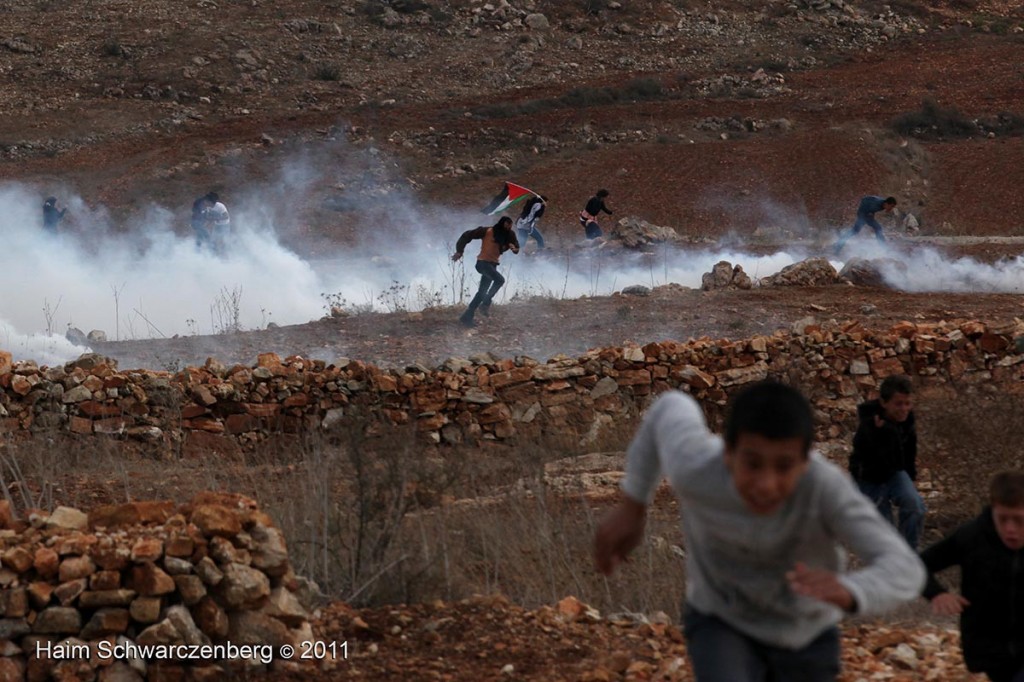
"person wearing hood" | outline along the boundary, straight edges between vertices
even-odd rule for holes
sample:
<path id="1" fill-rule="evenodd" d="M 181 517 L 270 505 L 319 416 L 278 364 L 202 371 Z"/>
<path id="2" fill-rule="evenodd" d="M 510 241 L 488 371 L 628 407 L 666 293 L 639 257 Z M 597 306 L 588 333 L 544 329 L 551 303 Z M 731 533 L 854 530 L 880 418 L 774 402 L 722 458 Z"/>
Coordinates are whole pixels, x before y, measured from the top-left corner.
<path id="1" fill-rule="evenodd" d="M 946 537 L 922 552 L 921 557 L 930 576 L 922 595 L 931 602 L 933 612 L 943 616 L 958 615 L 960 619 L 961 646 L 968 671 L 985 673 L 992 682 L 1024 682 L 1024 472 L 1006 471 L 995 475 L 990 483 L 989 504 L 978 517 L 959 527 Z M 953 566 L 960 566 L 960 595 L 949 591 L 933 575 Z"/>
<path id="2" fill-rule="evenodd" d="M 466 247 L 470 241 L 480 239 L 482 243 L 476 266 L 477 272 L 481 274 L 481 279 L 479 289 L 460 319 L 461 324 L 468 327 L 475 326 L 474 314 L 478 308 L 485 316 L 489 314 L 490 305 L 497 292 L 505 282 L 505 278 L 497 271 L 501 254 L 508 250 L 518 255 L 520 246 L 510 217 L 504 216 L 494 226 L 483 226 L 464 232 L 457 241 L 456 250 L 452 257 L 453 262 L 460 260 Z"/>
<path id="3" fill-rule="evenodd" d="M 920 539 L 925 513 L 924 503 L 914 484 L 917 474 L 917 444 L 911 382 L 907 376 L 893 375 L 885 378 L 880 386 L 878 399 L 865 402 L 858 406 L 859 425 L 853 440 L 853 449 L 849 462 L 850 472 L 863 493 L 875 503 L 884 518 L 891 520 L 894 505 L 898 510 L 897 528 L 910 546 L 916 550 Z"/>

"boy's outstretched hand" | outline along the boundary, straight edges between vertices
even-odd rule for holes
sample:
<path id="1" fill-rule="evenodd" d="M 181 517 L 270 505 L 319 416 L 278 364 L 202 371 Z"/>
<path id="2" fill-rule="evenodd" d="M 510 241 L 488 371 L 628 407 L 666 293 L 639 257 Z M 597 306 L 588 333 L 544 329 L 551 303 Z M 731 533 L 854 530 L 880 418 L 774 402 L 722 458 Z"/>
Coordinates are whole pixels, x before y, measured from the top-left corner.
<path id="1" fill-rule="evenodd" d="M 970 602 L 961 596 L 947 592 L 938 595 L 931 600 L 932 612 L 938 615 L 957 615 L 963 612 L 964 608 L 970 606 Z"/>
<path id="2" fill-rule="evenodd" d="M 594 546 L 595 560 L 598 570 L 605 575 L 610 575 L 619 564 L 627 559 L 628 555 L 642 541 L 646 517 L 646 506 L 627 497 L 610 511 L 602 520 L 596 532 Z"/>
<path id="3" fill-rule="evenodd" d="M 846 611 L 852 612 L 856 605 L 854 598 L 847 588 L 839 581 L 836 574 L 831 571 L 822 569 L 808 568 L 805 564 L 798 562 L 793 569 L 786 574 L 790 587 L 795 593 L 835 605 Z"/>

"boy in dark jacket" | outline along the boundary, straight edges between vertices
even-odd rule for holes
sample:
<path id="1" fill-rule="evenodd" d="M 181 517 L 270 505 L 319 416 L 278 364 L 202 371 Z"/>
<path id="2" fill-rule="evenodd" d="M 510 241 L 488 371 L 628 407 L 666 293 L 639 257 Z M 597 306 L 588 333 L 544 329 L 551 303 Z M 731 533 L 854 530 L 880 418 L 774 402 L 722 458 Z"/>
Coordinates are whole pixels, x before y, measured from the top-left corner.
<path id="1" fill-rule="evenodd" d="M 894 375 L 882 380 L 879 399 L 866 402 L 858 406 L 859 425 L 853 440 L 853 450 L 849 462 L 850 472 L 863 493 L 874 501 L 883 517 L 891 520 L 893 504 L 898 508 L 898 529 L 911 547 L 917 549 L 923 525 L 925 510 L 923 499 L 915 488 L 917 445 L 911 383 L 907 376 Z"/>
<path id="2" fill-rule="evenodd" d="M 484 315 L 489 314 L 489 308 L 493 298 L 506 280 L 497 270 L 501 254 L 510 249 L 515 254 L 519 254 L 519 244 L 512 226 L 512 219 L 506 216 L 501 218 L 493 227 L 483 226 L 464 232 L 459 239 L 452 260 L 457 261 L 461 259 L 465 248 L 470 241 L 477 239 L 482 241 L 480 253 L 475 268 L 482 275 L 478 291 L 459 321 L 465 326 L 475 326 L 474 315 L 478 307 Z"/>
<path id="3" fill-rule="evenodd" d="M 930 600 L 935 613 L 945 615 L 960 614 L 961 646 L 968 671 L 985 673 L 994 682 L 1024 682 L 1024 543 L 1024 472 L 1003 472 L 994 477 L 990 486 L 990 505 L 975 519 L 961 526 L 950 535 L 926 550 L 921 555 L 930 576 L 922 595 Z M 961 567 L 961 595 L 950 593 L 936 579 L 933 574 L 953 566 Z"/>

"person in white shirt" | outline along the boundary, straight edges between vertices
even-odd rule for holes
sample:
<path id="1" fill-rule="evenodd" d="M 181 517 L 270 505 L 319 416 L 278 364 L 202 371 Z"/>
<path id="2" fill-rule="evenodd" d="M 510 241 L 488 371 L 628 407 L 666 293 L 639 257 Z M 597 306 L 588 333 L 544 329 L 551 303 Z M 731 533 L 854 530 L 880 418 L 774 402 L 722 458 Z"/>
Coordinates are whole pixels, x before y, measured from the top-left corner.
<path id="1" fill-rule="evenodd" d="M 225 245 L 227 237 L 230 231 L 230 216 L 228 210 L 224 204 L 220 201 L 217 193 L 212 192 L 207 195 L 207 200 L 211 204 L 205 211 L 205 217 L 208 228 L 215 250 L 222 251 Z"/>

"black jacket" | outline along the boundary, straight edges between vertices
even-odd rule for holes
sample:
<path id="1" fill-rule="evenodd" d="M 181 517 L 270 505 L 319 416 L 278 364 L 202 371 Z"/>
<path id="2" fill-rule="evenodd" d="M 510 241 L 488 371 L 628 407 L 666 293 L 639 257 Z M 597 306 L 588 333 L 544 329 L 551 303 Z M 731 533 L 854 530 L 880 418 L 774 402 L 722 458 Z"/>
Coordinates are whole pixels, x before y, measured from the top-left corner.
<path id="1" fill-rule="evenodd" d="M 879 400 L 872 400 L 858 405 L 859 424 L 853 440 L 853 449 L 849 462 L 850 471 L 855 480 L 873 483 L 883 483 L 899 471 L 906 471 L 911 480 L 916 480 L 917 442 L 914 413 L 910 413 L 906 421 L 899 424 L 885 420 L 882 427 L 876 426 L 874 419 L 876 415 L 882 417 L 884 412 Z"/>
<path id="2" fill-rule="evenodd" d="M 1024 662 L 1024 550 L 1014 551 L 1006 547 L 998 536 L 990 508 L 986 508 L 975 520 L 961 526 L 946 538 L 925 550 L 921 555 L 930 576 L 922 595 L 929 599 L 946 591 L 933 574 L 954 565 L 961 566 L 961 594 L 970 604 L 960 616 L 961 640 L 965 662 L 972 672 L 986 671 Z"/>
<path id="3" fill-rule="evenodd" d="M 603 198 L 596 196 L 589 199 L 585 207 L 585 211 L 596 218 L 602 211 L 610 215 L 614 214 L 608 209 L 604 202 Z"/>

